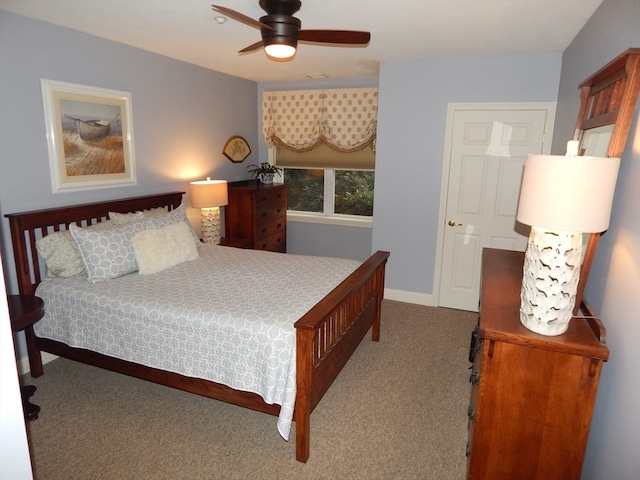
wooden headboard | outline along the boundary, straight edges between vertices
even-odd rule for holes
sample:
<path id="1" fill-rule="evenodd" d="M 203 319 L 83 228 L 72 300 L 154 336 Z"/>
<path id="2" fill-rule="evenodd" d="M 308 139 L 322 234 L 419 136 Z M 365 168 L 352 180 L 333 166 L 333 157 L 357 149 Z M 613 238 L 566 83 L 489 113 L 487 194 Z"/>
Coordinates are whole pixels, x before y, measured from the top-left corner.
<path id="1" fill-rule="evenodd" d="M 117 200 L 46 209 L 21 213 L 5 214 L 9 221 L 19 289 L 19 294 L 33 295 L 42 278 L 41 267 L 35 245 L 36 240 L 54 232 L 67 230 L 70 224 L 75 223 L 80 227 L 94 224 L 108 219 L 108 212 L 120 212 L 125 213 L 146 210 L 159 207 L 166 207 L 169 211 L 180 206 L 184 192 L 171 192 L 167 193 Z"/>

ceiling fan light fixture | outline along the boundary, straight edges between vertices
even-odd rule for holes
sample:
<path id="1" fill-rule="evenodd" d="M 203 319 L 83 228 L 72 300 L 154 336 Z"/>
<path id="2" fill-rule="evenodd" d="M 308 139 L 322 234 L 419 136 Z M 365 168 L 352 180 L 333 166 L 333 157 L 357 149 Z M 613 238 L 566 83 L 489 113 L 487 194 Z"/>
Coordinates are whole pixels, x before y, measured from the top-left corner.
<path id="1" fill-rule="evenodd" d="M 264 49 L 266 54 L 271 57 L 282 59 L 290 58 L 294 56 L 296 52 L 296 48 L 294 46 L 286 44 L 272 43 L 274 44 L 265 45 Z"/>
<path id="2" fill-rule="evenodd" d="M 239 22 L 260 30 L 263 41 L 254 43 L 242 49 L 237 53 L 242 54 L 254 52 L 263 48 L 268 58 L 273 61 L 291 61 L 296 54 L 298 41 L 314 44 L 354 46 L 367 46 L 371 36 L 369 32 L 346 30 L 301 30 L 302 22 L 297 18 L 293 16 L 301 7 L 301 0 L 259 0 L 259 5 L 267 13 L 258 20 L 254 19 L 232 9 L 217 5 L 212 5 L 212 9 Z"/>

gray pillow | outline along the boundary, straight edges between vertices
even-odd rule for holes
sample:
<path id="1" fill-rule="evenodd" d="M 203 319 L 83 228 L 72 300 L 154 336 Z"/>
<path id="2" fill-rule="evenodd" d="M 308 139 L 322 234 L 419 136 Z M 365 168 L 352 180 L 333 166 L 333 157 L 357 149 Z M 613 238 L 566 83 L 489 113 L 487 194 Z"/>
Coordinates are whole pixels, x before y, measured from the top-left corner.
<path id="1" fill-rule="evenodd" d="M 142 219 L 126 223 L 113 225 L 108 228 L 96 228 L 92 227 L 80 228 L 74 224 L 70 225 L 70 232 L 78 247 L 89 280 L 93 283 L 103 280 L 115 278 L 133 272 L 138 269 L 131 240 L 135 234 L 145 229 L 145 223 Z"/>

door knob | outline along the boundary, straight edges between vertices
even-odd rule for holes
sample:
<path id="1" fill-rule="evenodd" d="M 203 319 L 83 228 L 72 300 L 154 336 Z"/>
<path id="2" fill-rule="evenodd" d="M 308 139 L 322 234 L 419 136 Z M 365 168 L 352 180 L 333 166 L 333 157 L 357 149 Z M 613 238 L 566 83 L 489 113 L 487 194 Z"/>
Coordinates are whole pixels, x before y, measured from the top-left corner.
<path id="1" fill-rule="evenodd" d="M 458 226 L 462 226 L 462 224 L 458 223 L 457 223 L 453 220 L 449 220 L 448 223 L 449 226 L 453 227 Z"/>

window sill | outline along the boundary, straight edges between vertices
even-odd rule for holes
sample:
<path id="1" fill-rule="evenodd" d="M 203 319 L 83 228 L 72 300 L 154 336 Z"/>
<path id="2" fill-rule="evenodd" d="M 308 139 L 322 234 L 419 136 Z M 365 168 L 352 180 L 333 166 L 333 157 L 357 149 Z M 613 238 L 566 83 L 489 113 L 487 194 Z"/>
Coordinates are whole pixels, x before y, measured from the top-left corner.
<path id="1" fill-rule="evenodd" d="M 287 211 L 287 222 L 293 222 L 327 224 L 345 226 L 350 226 L 368 228 L 373 228 L 373 217 L 364 217 L 344 215 L 328 215 L 316 213 L 311 213 L 291 211 Z"/>

